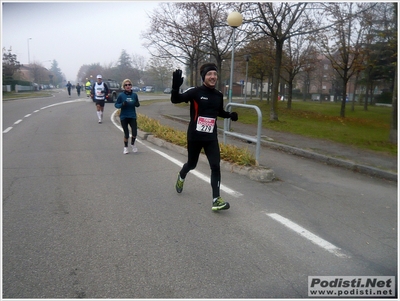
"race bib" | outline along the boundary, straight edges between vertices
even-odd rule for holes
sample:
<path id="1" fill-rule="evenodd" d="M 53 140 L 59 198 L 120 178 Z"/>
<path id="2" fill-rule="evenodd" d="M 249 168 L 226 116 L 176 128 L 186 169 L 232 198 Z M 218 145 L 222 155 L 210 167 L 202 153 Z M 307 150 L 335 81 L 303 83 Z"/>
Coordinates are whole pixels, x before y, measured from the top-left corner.
<path id="1" fill-rule="evenodd" d="M 200 132 L 211 133 L 213 132 L 216 120 L 215 118 L 201 117 L 200 115 L 197 120 L 196 130 Z"/>

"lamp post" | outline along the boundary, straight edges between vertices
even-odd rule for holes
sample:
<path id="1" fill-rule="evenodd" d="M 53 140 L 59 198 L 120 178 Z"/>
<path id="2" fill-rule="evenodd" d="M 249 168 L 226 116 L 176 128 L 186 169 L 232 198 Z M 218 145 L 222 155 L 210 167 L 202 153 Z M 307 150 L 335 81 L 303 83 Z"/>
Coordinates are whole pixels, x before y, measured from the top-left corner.
<path id="1" fill-rule="evenodd" d="M 27 40 L 28 48 L 28 64 L 30 64 L 30 57 L 29 44 L 29 40 L 33 39 L 32 38 L 28 38 Z"/>
<path id="2" fill-rule="evenodd" d="M 251 57 L 252 56 L 248 54 L 247 53 L 244 57 L 246 61 L 246 70 L 245 87 L 245 93 L 244 104 L 246 104 L 247 94 L 247 90 L 248 74 L 248 63 Z"/>
<path id="3" fill-rule="evenodd" d="M 234 11 L 235 12 L 232 12 L 228 15 L 227 20 L 228 25 L 232 27 L 233 28 L 232 41 L 232 51 L 231 64 L 230 77 L 229 96 L 228 94 L 229 103 L 232 102 L 232 98 L 233 80 L 234 59 L 235 38 L 235 32 L 236 28 L 240 26 L 242 23 L 243 19 L 242 15 L 238 12 Z"/>

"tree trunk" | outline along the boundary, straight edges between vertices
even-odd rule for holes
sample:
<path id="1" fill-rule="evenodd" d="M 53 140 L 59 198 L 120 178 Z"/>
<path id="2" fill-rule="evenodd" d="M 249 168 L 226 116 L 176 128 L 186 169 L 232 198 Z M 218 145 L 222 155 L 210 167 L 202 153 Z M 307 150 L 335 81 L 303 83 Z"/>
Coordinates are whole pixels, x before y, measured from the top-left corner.
<path id="1" fill-rule="evenodd" d="M 368 104 L 369 90 L 370 92 L 369 85 L 371 83 L 367 83 L 366 87 L 366 91 L 364 103 L 364 111 L 367 111 L 368 109 Z"/>
<path id="2" fill-rule="evenodd" d="M 291 109 L 292 101 L 292 97 L 293 83 L 293 79 L 291 79 L 288 84 L 289 88 L 289 90 L 287 102 L 287 109 Z"/>
<path id="3" fill-rule="evenodd" d="M 346 99 L 346 84 L 344 84 L 344 87 L 342 91 L 342 100 L 341 104 L 340 117 L 345 117 L 345 113 Z"/>
<path id="4" fill-rule="evenodd" d="M 392 116 L 390 132 L 389 137 L 389 141 L 394 144 L 397 144 L 397 132 L 398 134 L 397 126 L 398 128 L 397 113 L 398 104 L 397 93 L 398 89 L 397 84 L 397 67 L 396 65 L 395 73 L 393 90 L 392 103 Z"/>
<path id="5" fill-rule="evenodd" d="M 353 113 L 355 110 L 355 106 L 356 92 L 358 84 L 359 73 L 358 71 L 355 79 L 354 88 L 354 90 L 352 104 L 351 109 Z"/>
<path id="6" fill-rule="evenodd" d="M 277 113 L 278 105 L 278 94 L 280 75 L 280 71 L 282 58 L 283 48 L 283 42 L 278 40 L 276 40 L 276 51 L 275 64 L 273 74 L 272 96 L 271 108 L 270 115 L 270 121 L 278 121 L 278 111 Z"/>

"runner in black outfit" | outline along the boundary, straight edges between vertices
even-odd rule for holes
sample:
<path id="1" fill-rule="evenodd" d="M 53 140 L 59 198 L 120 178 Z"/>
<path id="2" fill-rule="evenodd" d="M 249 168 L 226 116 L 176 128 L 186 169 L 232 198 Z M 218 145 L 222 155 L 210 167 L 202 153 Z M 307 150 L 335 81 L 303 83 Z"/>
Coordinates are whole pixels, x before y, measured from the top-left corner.
<path id="1" fill-rule="evenodd" d="M 212 210 L 225 210 L 230 208 L 229 202 L 224 202 L 220 196 L 220 183 L 221 179 L 220 164 L 220 153 L 216 121 L 218 116 L 224 118 L 230 118 L 234 121 L 238 121 L 238 116 L 236 112 L 229 113 L 223 109 L 223 94 L 215 88 L 218 77 L 216 64 L 211 63 L 206 63 L 200 67 L 200 74 L 204 84 L 200 87 L 191 88 L 180 94 L 179 89 L 183 82 L 182 71 L 178 69 L 173 73 L 173 78 L 171 96 L 171 102 L 175 104 L 185 102 L 190 102 L 190 121 L 187 132 L 187 139 L 188 161 L 183 166 L 178 175 L 176 186 L 177 193 L 182 193 L 184 183 L 187 173 L 195 168 L 197 164 L 201 150 L 203 148 L 210 164 L 211 172 L 211 180 L 213 203 Z"/>

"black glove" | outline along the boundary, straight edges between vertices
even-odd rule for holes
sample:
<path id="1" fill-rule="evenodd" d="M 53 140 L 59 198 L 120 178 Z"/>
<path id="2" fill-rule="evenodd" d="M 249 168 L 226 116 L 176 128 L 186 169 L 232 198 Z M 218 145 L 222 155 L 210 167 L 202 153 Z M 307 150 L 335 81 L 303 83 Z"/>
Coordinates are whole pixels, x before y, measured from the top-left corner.
<path id="1" fill-rule="evenodd" d="M 173 73 L 172 86 L 172 90 L 179 91 L 180 86 L 183 84 L 182 70 L 178 69 L 176 69 Z"/>
<path id="2" fill-rule="evenodd" d="M 238 114 L 236 112 L 232 112 L 231 114 L 230 112 L 230 119 L 233 121 L 237 121 L 238 119 Z"/>

